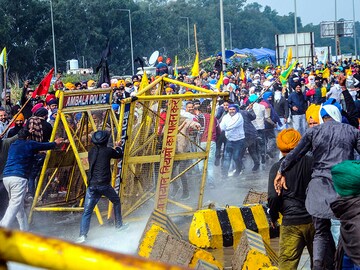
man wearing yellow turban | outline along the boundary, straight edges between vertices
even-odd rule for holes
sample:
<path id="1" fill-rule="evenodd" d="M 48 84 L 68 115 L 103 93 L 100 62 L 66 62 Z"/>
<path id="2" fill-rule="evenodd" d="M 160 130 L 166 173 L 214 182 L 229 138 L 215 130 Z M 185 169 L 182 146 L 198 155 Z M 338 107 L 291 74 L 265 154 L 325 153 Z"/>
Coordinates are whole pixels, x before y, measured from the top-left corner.
<path id="1" fill-rule="evenodd" d="M 281 196 L 277 195 L 273 184 L 278 170 L 282 161 L 287 154 L 296 147 L 302 137 L 297 130 L 292 128 L 282 130 L 278 135 L 276 139 L 277 146 L 283 155 L 282 159 L 273 165 L 269 173 L 268 196 L 268 202 L 270 210 L 271 223 L 276 224 L 280 212 L 283 216 L 280 228 L 280 240 L 279 245 L 280 249 L 279 256 L 279 269 L 297 269 L 303 250 L 306 246 L 312 259 L 313 241 L 315 231 L 311 216 L 307 211 L 305 207 L 306 190 L 311 178 L 312 157 L 306 155 L 286 173 L 287 179 L 291 179 L 288 184 L 287 189 L 283 190 Z"/>
<path id="2" fill-rule="evenodd" d="M 319 105 L 314 104 L 310 105 L 306 111 L 305 116 L 306 116 L 306 120 L 310 128 L 311 127 L 315 126 L 319 124 L 320 124 L 319 115 L 321 106 Z"/>

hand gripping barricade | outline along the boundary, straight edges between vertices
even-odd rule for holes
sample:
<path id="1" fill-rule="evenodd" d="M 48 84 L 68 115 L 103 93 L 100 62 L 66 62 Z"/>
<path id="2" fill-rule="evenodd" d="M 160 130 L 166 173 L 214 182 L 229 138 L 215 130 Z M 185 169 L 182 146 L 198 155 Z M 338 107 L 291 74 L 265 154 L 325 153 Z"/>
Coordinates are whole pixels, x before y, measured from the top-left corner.
<path id="1" fill-rule="evenodd" d="M 59 150 L 47 151 L 45 161 L 39 177 L 35 195 L 32 205 L 29 217 L 30 222 L 34 211 L 83 211 L 83 201 L 87 184 L 86 170 L 88 170 L 89 166 L 87 158 L 87 152 L 90 147 L 92 133 L 98 130 L 109 130 L 111 135 L 110 142 L 115 141 L 117 131 L 118 121 L 111 106 L 112 102 L 112 89 L 108 89 L 64 91 L 60 91 L 59 96 L 59 106 L 50 141 L 54 141 L 57 137 L 61 137 L 65 138 L 66 144 Z M 98 206 L 95 210 L 99 223 L 103 223 Z"/>

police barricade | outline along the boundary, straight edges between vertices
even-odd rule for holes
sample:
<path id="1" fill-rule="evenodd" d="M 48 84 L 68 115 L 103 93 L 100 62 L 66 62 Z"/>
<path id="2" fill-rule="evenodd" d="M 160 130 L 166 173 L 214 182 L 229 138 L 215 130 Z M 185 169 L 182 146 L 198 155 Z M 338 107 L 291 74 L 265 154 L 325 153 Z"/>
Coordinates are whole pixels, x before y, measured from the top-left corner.
<path id="1" fill-rule="evenodd" d="M 64 137 L 66 142 L 60 150 L 47 151 L 44 163 L 39 177 L 37 186 L 29 217 L 30 222 L 33 216 L 34 211 L 82 211 L 83 200 L 87 183 L 86 172 L 89 166 L 87 158 L 87 153 L 90 148 L 91 136 L 96 130 L 108 130 L 111 134 L 111 141 L 116 140 L 116 128 L 118 124 L 117 118 L 114 112 L 111 108 L 112 100 L 112 89 L 63 91 L 59 91 L 59 108 L 56 116 L 50 141 L 54 141 L 57 137 Z M 95 211 L 100 224 L 103 223 L 98 206 Z"/>
<path id="2" fill-rule="evenodd" d="M 122 100 L 120 116 L 120 126 L 127 131 L 122 134 L 125 146 L 124 156 L 121 168 L 121 177 L 122 181 L 121 190 L 122 209 L 124 216 L 128 216 L 145 204 L 150 204 L 151 211 L 154 209 L 169 214 L 191 213 L 203 207 L 204 188 L 206 183 L 207 164 L 214 121 L 216 103 L 218 96 L 228 96 L 228 93 L 221 93 L 208 90 L 162 76 L 144 88 L 133 97 Z M 203 144 L 200 143 L 200 138 L 203 134 L 202 124 L 198 125 L 201 120 L 195 120 L 198 124 L 194 123 L 195 116 L 185 112 L 186 103 L 200 99 L 207 100 L 210 117 L 208 127 L 209 131 Z M 176 89 L 188 89 L 185 94 L 169 94 L 169 88 Z M 204 166 L 198 166 L 202 161 Z"/>

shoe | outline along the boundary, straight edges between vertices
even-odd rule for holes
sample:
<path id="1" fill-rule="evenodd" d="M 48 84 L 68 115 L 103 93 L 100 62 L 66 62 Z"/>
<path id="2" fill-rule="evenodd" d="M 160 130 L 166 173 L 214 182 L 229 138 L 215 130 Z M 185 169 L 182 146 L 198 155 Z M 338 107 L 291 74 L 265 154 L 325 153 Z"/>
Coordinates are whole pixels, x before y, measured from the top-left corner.
<path id="1" fill-rule="evenodd" d="M 180 199 L 183 200 L 188 200 L 190 198 L 189 194 L 183 194 Z"/>
<path id="2" fill-rule="evenodd" d="M 85 242 L 87 238 L 87 236 L 86 235 L 82 235 L 80 236 L 79 236 L 75 242 L 75 243 L 80 244 Z"/>
<path id="3" fill-rule="evenodd" d="M 215 161 L 214 165 L 217 166 L 221 165 L 220 164 L 220 158 L 216 158 Z"/>
<path id="4" fill-rule="evenodd" d="M 122 225 L 118 227 L 119 226 L 116 226 L 116 230 L 118 231 L 122 231 L 128 229 L 129 225 L 128 223 L 123 223 Z"/>
<path id="5" fill-rule="evenodd" d="M 260 166 L 259 164 L 255 164 L 253 168 L 252 169 L 253 172 L 258 171 L 258 170 Z"/>

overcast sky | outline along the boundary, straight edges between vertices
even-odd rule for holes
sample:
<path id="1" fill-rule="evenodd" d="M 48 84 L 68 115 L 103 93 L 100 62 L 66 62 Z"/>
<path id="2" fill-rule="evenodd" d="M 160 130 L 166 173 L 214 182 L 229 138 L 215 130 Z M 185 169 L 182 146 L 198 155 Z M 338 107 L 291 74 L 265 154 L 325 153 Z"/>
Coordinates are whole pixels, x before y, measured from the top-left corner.
<path id="1" fill-rule="evenodd" d="M 359 0 L 296 0 L 297 12 L 297 17 L 300 17 L 303 25 L 310 24 L 308 23 L 318 24 L 323 21 L 335 21 L 335 1 L 336 1 L 337 5 L 337 19 L 353 20 L 353 1 L 355 2 L 355 20 L 358 21 L 360 20 L 360 2 Z M 269 6 L 277 11 L 279 15 L 288 15 L 289 12 L 295 12 L 294 0 L 247 0 L 247 3 L 257 2 L 264 7 Z"/>

